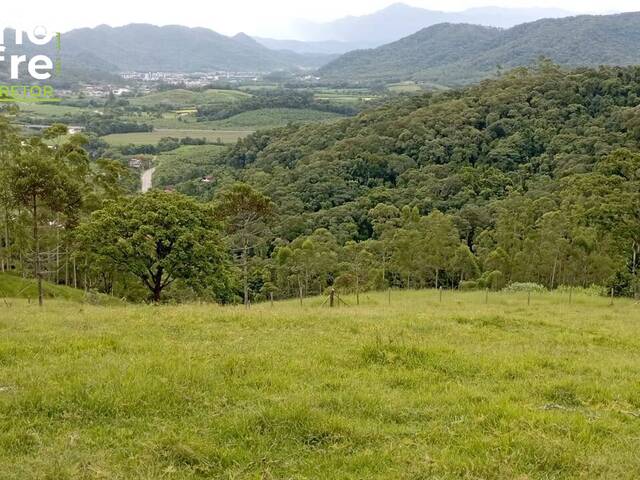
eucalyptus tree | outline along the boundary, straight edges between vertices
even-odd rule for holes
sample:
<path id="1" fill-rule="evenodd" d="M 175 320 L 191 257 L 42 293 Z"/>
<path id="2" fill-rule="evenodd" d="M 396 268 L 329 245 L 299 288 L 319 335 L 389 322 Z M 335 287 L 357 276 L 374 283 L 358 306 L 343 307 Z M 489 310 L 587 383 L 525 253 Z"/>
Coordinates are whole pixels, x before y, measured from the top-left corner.
<path id="1" fill-rule="evenodd" d="M 238 252 L 243 276 L 243 298 L 245 306 L 249 306 L 249 258 L 251 251 L 261 246 L 268 245 L 270 238 L 269 222 L 273 219 L 275 208 L 273 202 L 267 197 L 247 184 L 241 183 L 236 183 L 216 194 L 214 201 L 214 212 L 215 218 L 223 223 L 224 227 L 230 238 L 234 252 Z"/>

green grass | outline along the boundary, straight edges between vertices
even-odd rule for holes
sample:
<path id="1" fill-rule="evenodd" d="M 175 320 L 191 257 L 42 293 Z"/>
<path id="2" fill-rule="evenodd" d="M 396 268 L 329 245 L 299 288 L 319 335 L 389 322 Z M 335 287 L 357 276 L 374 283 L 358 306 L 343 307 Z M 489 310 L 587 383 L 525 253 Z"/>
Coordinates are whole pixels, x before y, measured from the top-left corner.
<path id="1" fill-rule="evenodd" d="M 406 81 L 404 82 L 395 83 L 387 85 L 387 90 L 397 93 L 413 93 L 422 91 L 422 89 L 419 85 L 414 82 L 410 81 Z"/>
<path id="2" fill-rule="evenodd" d="M 338 114 L 309 109 L 277 108 L 265 108 L 242 113 L 234 116 L 227 119 L 209 123 L 220 128 L 247 128 L 256 129 L 282 126 L 292 123 L 307 123 L 318 122 L 343 118 L 343 116 Z"/>
<path id="3" fill-rule="evenodd" d="M 210 89 L 202 92 L 198 92 L 181 89 L 175 89 L 160 92 L 156 92 L 143 96 L 129 99 L 132 105 L 143 106 L 166 105 L 181 107 L 191 107 L 204 104 L 219 104 L 236 102 L 252 96 L 248 93 L 236 90 L 228 90 Z"/>
<path id="4" fill-rule="evenodd" d="M 164 129 L 222 130 L 235 129 L 254 130 L 282 126 L 292 123 L 305 123 L 318 122 L 342 118 L 344 117 L 338 114 L 309 109 L 277 108 L 266 108 L 244 112 L 223 120 L 198 122 L 195 115 L 178 115 L 171 113 L 164 114 L 162 118 L 138 118 L 134 120 L 152 124 L 155 128 Z"/>
<path id="5" fill-rule="evenodd" d="M 4 479 L 257 479 L 636 479 L 640 470 L 638 443 L 640 436 L 640 313 L 635 302 L 575 296 L 571 305 L 561 294 L 534 295 L 528 307 L 525 294 L 491 294 L 486 305 L 483 293 L 444 293 L 441 304 L 435 291 L 393 293 L 390 307 L 385 294 L 363 294 L 361 307 L 320 308 L 320 299 L 305 300 L 303 308 L 295 301 L 254 306 L 249 312 L 240 307 L 192 306 L 124 306 L 108 308 L 51 301 L 42 310 L 21 300 L 0 308 L 0 477 Z"/>
<path id="6" fill-rule="evenodd" d="M 163 137 L 186 138 L 184 137 L 200 138 L 204 138 L 208 141 L 215 142 L 219 140 L 225 143 L 234 143 L 239 139 L 251 134 L 252 130 L 210 130 L 188 129 L 157 129 L 152 132 L 113 134 L 102 137 L 105 141 L 114 146 L 119 146 L 131 144 L 141 145 L 142 144 L 157 144 Z"/>
<path id="7" fill-rule="evenodd" d="M 181 182 L 211 173 L 214 161 L 227 147 L 215 145 L 204 145 L 200 146 L 182 146 L 177 149 L 158 155 L 155 162 L 156 168 L 153 177 L 153 182 L 154 186 L 162 186 L 175 185 Z"/>
<path id="8" fill-rule="evenodd" d="M 67 114 L 74 115 L 81 113 L 84 109 L 76 107 L 70 106 L 52 104 L 36 103 L 32 103 L 28 104 L 19 104 L 20 112 L 25 114 L 42 116 L 45 117 L 57 117 L 67 115 Z"/>
<path id="9" fill-rule="evenodd" d="M 5 273 L 0 273 L 0 298 L 9 299 L 22 298 L 30 301 L 37 302 L 38 291 L 36 281 L 11 274 Z M 89 300 L 110 304 L 117 301 L 109 296 L 92 294 L 90 299 L 86 296 L 84 291 L 44 281 L 43 283 L 44 295 L 46 299 L 61 299 L 76 302 L 83 302 Z"/>

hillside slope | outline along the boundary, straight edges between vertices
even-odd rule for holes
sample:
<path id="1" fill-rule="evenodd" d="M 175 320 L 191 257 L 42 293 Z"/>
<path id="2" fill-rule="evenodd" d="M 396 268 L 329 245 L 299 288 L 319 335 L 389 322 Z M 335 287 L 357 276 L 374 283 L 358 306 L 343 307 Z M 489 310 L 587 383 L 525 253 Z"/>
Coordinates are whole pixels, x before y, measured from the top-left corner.
<path id="1" fill-rule="evenodd" d="M 100 26 L 94 28 L 83 28 L 64 33 L 61 38 L 61 55 L 63 70 L 104 72 L 113 73 L 128 71 L 210 72 L 217 71 L 268 72 L 280 69 L 316 68 L 336 57 L 322 54 L 299 54 L 294 52 L 270 50 L 244 34 L 228 37 L 206 28 L 190 28 L 176 25 L 159 27 L 147 24 L 132 24 L 120 27 Z M 53 58 L 57 57 L 53 41 L 45 47 L 38 47 L 28 44 L 19 49 L 13 47 L 11 53 L 47 53 Z M 13 31 L 7 29 L 5 37 L 12 39 L 14 35 Z M 0 67 L 6 71 L 8 62 L 3 63 Z"/>
<path id="2" fill-rule="evenodd" d="M 460 216 L 461 232 L 473 247 L 477 233 L 493 224 L 495 213 L 491 202 L 505 199 L 513 192 L 527 192 L 534 184 L 557 192 L 565 188 L 561 178 L 593 171 L 597 164 L 619 148 L 640 151 L 640 131 L 634 122 L 640 105 L 640 67 L 582 70 L 566 73 L 552 65 L 541 65 L 537 71 L 515 71 L 495 80 L 462 90 L 410 97 L 348 119 L 326 124 L 295 126 L 257 133 L 241 141 L 209 171 L 218 178 L 236 178 L 256 186 L 281 206 L 278 236 L 291 240 L 301 234 L 309 234 L 319 227 L 328 228 L 341 242 L 371 238 L 374 221 L 370 211 L 379 203 L 391 204 L 398 208 L 408 205 L 425 212 L 437 209 Z M 204 185 L 195 178 L 177 187 L 183 192 L 209 199 L 220 185 Z"/>
<path id="3" fill-rule="evenodd" d="M 0 273 L 0 298 L 9 298 L 7 299 L 22 298 L 31 299 L 37 303 L 38 293 L 36 280 L 28 279 L 6 273 Z M 54 284 L 49 282 L 43 282 L 45 298 L 59 299 L 77 302 L 82 302 L 87 300 L 84 290 Z M 92 300 L 102 304 L 115 304 L 119 301 L 112 297 L 100 294 L 92 294 Z"/>
<path id="4" fill-rule="evenodd" d="M 347 79 L 363 81 L 414 79 L 446 84 L 456 84 L 465 83 L 494 75 L 498 69 L 529 65 L 542 55 L 563 66 L 630 65 L 640 63 L 640 13 L 627 13 L 618 15 L 598 16 L 581 16 L 558 19 L 546 19 L 524 24 L 505 30 L 473 25 L 455 24 L 444 24 L 432 26 L 400 40 L 374 49 L 350 52 L 320 69 L 321 75 L 327 79 Z"/>
<path id="5" fill-rule="evenodd" d="M 491 294 L 486 305 L 484 292 L 444 292 L 442 302 L 435 291 L 393 292 L 390 306 L 385 292 L 368 295 L 357 308 L 352 297 L 344 300 L 352 306 L 321 308 L 322 298 L 305 300 L 303 308 L 295 301 L 253 305 L 251 309 L 219 308 L 213 305 L 98 307 L 53 302 L 40 312 L 33 306 L 0 307 L 0 410 L 0 469 L 3 480 L 104 478 L 239 479 L 355 479 L 382 480 L 483 478 L 497 480 L 578 478 L 632 480 L 640 469 L 636 443 L 639 436 L 640 312 L 632 300 L 619 300 L 611 307 L 607 299 L 574 295 L 571 306 L 567 295 L 535 294 L 529 307 L 524 295 Z"/>

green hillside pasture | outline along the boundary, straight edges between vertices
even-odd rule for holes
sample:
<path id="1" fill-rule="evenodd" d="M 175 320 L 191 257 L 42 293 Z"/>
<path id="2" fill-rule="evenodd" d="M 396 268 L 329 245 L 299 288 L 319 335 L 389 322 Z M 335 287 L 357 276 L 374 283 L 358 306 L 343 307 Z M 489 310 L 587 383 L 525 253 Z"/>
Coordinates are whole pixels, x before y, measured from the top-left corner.
<path id="1" fill-rule="evenodd" d="M 248 93 L 243 91 L 231 90 L 211 89 L 200 92 L 181 89 L 174 89 L 160 92 L 156 92 L 143 96 L 130 99 L 131 105 L 144 106 L 167 105 L 182 108 L 205 104 L 223 104 L 236 102 L 252 96 Z"/>
<path id="2" fill-rule="evenodd" d="M 37 103 L 27 103 L 23 104 L 19 104 L 20 114 L 28 116 L 51 117 L 59 117 L 67 115 L 78 115 L 85 109 L 77 107 L 53 104 Z"/>
<path id="3" fill-rule="evenodd" d="M 336 104 L 354 104 L 371 101 L 379 96 L 366 89 L 350 89 L 346 90 L 340 89 L 319 89 L 314 95 L 315 100 L 326 101 Z"/>
<path id="4" fill-rule="evenodd" d="M 171 113 L 164 114 L 162 118 L 137 118 L 136 120 L 152 124 L 155 128 L 166 129 L 209 129 L 213 130 L 236 129 L 249 129 L 254 130 L 282 126 L 292 123 L 309 123 L 344 118 L 342 115 L 310 109 L 276 108 L 266 108 L 244 112 L 223 120 L 198 122 L 195 115 L 178 115 Z"/>
<path id="5" fill-rule="evenodd" d="M 414 82 L 410 81 L 394 83 L 387 85 L 387 89 L 392 92 L 397 93 L 414 93 L 422 91 L 422 89 L 419 85 Z"/>
<path id="6" fill-rule="evenodd" d="M 224 143 L 235 143 L 239 138 L 243 138 L 254 132 L 250 130 L 209 130 L 187 129 L 157 129 L 152 132 L 127 133 L 123 134 L 113 134 L 102 137 L 105 141 L 114 146 L 119 146 L 131 144 L 137 145 L 152 144 L 156 144 L 164 137 L 184 138 L 188 137 L 197 138 L 204 138 L 208 141 L 215 142 L 219 140 Z"/>
<path id="7" fill-rule="evenodd" d="M 203 146 L 183 146 L 175 150 L 158 155 L 156 161 L 156 169 L 153 176 L 153 182 L 154 186 L 162 186 L 175 185 L 184 181 L 206 175 L 210 172 L 214 161 L 222 152 L 226 150 L 226 147 L 215 145 L 205 145 Z"/>
<path id="8" fill-rule="evenodd" d="M 37 284 L 36 281 L 5 273 L 0 273 L 0 298 L 5 299 L 14 299 L 19 298 L 28 299 L 36 303 L 38 296 Z M 117 302 L 118 301 L 110 296 L 91 294 L 89 299 L 84 291 L 64 286 L 58 285 L 45 281 L 43 283 L 45 299 L 60 299 L 77 302 L 81 302 L 90 300 L 108 304 Z"/>
<path id="9" fill-rule="evenodd" d="M 490 294 L 487 305 L 483 293 L 444 293 L 441 303 L 435 291 L 392 293 L 390 306 L 386 294 L 361 295 L 362 304 L 336 308 L 319 307 L 322 299 L 255 305 L 248 311 L 241 307 L 191 306 L 124 306 L 108 308 L 52 301 L 42 309 L 19 301 L 13 307 L 0 306 L 0 476 L 5 480 L 103 478 L 140 479 L 407 479 L 637 479 L 640 466 L 637 443 L 640 436 L 640 311 L 634 302 L 574 295 L 572 304 L 560 294 L 534 294 L 528 307 L 526 294 Z"/>
<path id="10" fill-rule="evenodd" d="M 319 122 L 344 118 L 344 116 L 334 113 L 308 109 L 278 108 L 265 108 L 242 113 L 227 119 L 209 123 L 220 128 L 246 128 L 257 129 L 274 127 L 286 125 L 290 123 L 308 123 Z"/>

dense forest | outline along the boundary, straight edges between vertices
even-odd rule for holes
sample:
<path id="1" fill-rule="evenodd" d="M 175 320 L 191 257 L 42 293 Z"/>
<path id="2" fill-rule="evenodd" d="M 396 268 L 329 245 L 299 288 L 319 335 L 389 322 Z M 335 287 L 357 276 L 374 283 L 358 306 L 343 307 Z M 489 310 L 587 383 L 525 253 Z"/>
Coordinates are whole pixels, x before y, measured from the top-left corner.
<path id="1" fill-rule="evenodd" d="M 640 13 L 625 13 L 614 15 L 592 16 L 587 15 L 557 19 L 544 19 L 515 26 L 505 30 L 477 25 L 444 23 L 428 27 L 397 41 L 373 49 L 352 51 L 320 68 L 320 74 L 324 80 L 338 79 L 370 83 L 378 81 L 403 80 L 411 79 L 445 85 L 467 84 L 515 67 L 532 65 L 542 55 L 560 65 L 568 67 L 591 67 L 601 65 L 635 65 L 640 63 Z"/>
<path id="2" fill-rule="evenodd" d="M 501 288 L 516 282 L 534 282 L 551 289 L 569 285 L 613 290 L 619 296 L 636 294 L 640 243 L 640 67 L 565 70 L 543 61 L 534 69 L 516 69 L 499 78 L 460 90 L 404 97 L 347 119 L 331 123 L 290 126 L 254 134 L 218 154 L 212 151 L 209 165 L 199 164 L 192 178 L 174 186 L 177 191 L 130 196 L 123 190 L 126 175 L 104 159 L 91 160 L 83 153 L 81 135 L 62 141 L 58 130 L 45 133 L 54 148 L 44 148 L 37 137 L 22 145 L 16 132 L 3 134 L 13 139 L 3 151 L 3 268 L 34 272 L 32 232 L 40 232 L 39 250 L 48 251 L 46 270 L 56 280 L 135 299 L 183 299 L 209 295 L 221 301 L 246 301 L 322 293 L 329 285 L 347 291 L 392 287 Z M 29 183 L 25 172 L 49 171 L 56 164 L 55 185 Z"/>

